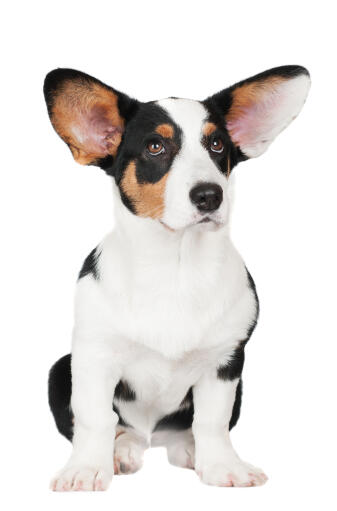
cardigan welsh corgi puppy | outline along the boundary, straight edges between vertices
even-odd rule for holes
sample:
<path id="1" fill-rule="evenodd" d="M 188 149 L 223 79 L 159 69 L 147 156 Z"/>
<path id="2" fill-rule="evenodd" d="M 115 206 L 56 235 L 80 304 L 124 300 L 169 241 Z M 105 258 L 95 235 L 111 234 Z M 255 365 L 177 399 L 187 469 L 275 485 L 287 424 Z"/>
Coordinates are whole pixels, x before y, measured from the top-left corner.
<path id="1" fill-rule="evenodd" d="M 194 469 L 203 483 L 220 486 L 254 486 L 263 484 L 267 479 L 262 470 L 241 460 L 231 444 L 229 431 L 236 424 L 240 413 L 244 349 L 256 325 L 259 308 L 254 282 L 230 239 L 229 228 L 232 170 L 238 163 L 263 154 L 274 139 L 299 113 L 308 94 L 310 79 L 306 69 L 299 66 L 285 66 L 272 69 L 240 82 L 202 101 L 171 98 L 146 103 L 138 101 L 84 73 L 69 69 L 57 69 L 47 74 L 44 89 L 50 119 L 56 131 L 69 147 L 75 160 L 81 164 L 101 167 L 112 178 L 116 227 L 86 258 L 78 278 L 71 354 L 64 356 L 51 368 L 49 380 L 49 402 L 58 430 L 74 445 L 70 459 L 52 481 L 52 490 L 106 490 L 114 474 L 130 474 L 141 468 L 144 450 L 151 446 L 166 445 L 169 461 L 174 465 Z"/>

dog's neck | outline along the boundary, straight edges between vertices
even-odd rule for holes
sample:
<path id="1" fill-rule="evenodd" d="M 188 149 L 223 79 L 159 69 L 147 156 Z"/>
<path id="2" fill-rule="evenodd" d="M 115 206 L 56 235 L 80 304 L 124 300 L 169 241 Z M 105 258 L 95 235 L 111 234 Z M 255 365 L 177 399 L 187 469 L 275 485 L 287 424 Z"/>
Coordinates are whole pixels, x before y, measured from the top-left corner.
<path id="1" fill-rule="evenodd" d="M 228 225 L 220 227 L 215 230 L 210 230 L 205 224 L 197 225 L 178 230 L 172 230 L 166 227 L 157 220 L 149 218 L 142 218 L 132 213 L 122 204 L 118 189 L 114 183 L 114 208 L 116 225 L 115 229 L 128 252 L 135 255 L 144 262 L 148 260 L 154 261 L 159 264 L 168 260 L 185 259 L 192 255 L 194 259 L 197 251 L 203 258 L 210 252 L 214 254 L 218 246 L 229 240 L 229 230 Z"/>

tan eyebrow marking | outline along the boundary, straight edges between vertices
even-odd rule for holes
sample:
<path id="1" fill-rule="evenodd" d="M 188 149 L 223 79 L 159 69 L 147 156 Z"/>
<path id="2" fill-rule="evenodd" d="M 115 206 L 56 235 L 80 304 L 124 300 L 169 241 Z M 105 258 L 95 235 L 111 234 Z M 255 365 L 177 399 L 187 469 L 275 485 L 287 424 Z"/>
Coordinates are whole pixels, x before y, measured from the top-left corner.
<path id="1" fill-rule="evenodd" d="M 136 174 L 136 166 L 135 161 L 131 161 L 125 171 L 121 184 L 122 190 L 132 202 L 136 212 L 139 216 L 155 218 L 160 218 L 163 214 L 165 205 L 164 202 L 164 196 L 166 181 L 168 177 L 168 172 L 156 183 L 139 183 Z"/>
<path id="2" fill-rule="evenodd" d="M 155 131 L 159 134 L 165 138 L 173 138 L 174 134 L 174 130 L 172 126 L 169 124 L 165 123 L 165 124 L 158 125 Z"/>
<path id="3" fill-rule="evenodd" d="M 215 124 L 211 122 L 206 122 L 203 128 L 203 134 L 206 136 L 210 136 L 217 128 Z"/>

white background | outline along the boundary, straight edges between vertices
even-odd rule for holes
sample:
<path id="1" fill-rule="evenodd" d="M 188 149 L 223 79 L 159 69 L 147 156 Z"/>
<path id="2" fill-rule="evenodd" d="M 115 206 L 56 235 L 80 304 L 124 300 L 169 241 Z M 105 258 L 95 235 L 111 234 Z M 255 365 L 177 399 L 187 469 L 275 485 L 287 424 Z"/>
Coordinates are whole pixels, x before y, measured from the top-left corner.
<path id="1" fill-rule="evenodd" d="M 1 44 L 1 219 L 1 391 L 2 431 L 0 504 L 3 509 L 127 509 L 198 509 L 273 510 L 317 508 L 328 510 L 335 508 L 336 459 L 335 382 L 336 346 L 336 69 L 333 2 L 312 2 L 260 1 L 165 2 L 63 1 L 51 2 L 8 2 L 2 11 Z M 78 68 L 141 100 L 157 99 L 171 95 L 201 99 L 239 80 L 269 68 L 286 64 L 302 64 L 312 72 L 312 89 L 302 113 L 261 158 L 243 163 L 236 169 L 236 196 L 232 236 L 255 280 L 261 301 L 260 323 L 247 348 L 242 416 L 232 438 L 241 457 L 263 468 L 271 479 L 264 487 L 243 489 L 217 488 L 203 486 L 193 472 L 168 466 L 163 449 L 147 451 L 143 470 L 132 476 L 115 477 L 108 493 L 53 494 L 48 488 L 50 476 L 64 464 L 70 452 L 70 444 L 57 433 L 47 405 L 47 374 L 52 362 L 70 350 L 73 295 L 77 274 L 84 258 L 113 225 L 110 181 L 99 168 L 78 166 L 49 123 L 42 93 L 44 74 L 56 67 Z"/>

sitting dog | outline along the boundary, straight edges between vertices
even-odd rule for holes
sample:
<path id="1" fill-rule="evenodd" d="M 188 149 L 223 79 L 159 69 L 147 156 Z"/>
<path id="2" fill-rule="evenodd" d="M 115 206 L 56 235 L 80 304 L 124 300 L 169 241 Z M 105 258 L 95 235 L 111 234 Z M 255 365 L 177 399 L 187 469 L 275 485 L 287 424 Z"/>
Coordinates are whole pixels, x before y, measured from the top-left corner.
<path id="1" fill-rule="evenodd" d="M 305 101 L 310 85 L 309 73 L 301 66 L 286 66 L 272 69 L 240 82 L 202 101 L 172 98 L 142 103 L 84 73 L 69 69 L 56 69 L 46 76 L 44 91 L 52 126 L 69 147 L 76 161 L 82 164 L 100 166 L 113 180 L 116 227 L 86 258 L 78 277 L 72 350 L 52 367 L 49 378 L 49 402 L 58 429 L 74 445 L 69 461 L 52 481 L 52 489 L 59 491 L 76 490 L 106 490 L 114 473 L 132 473 L 141 468 L 144 450 L 150 446 L 166 445 L 169 461 L 175 465 L 194 469 L 204 483 L 221 486 L 253 486 L 263 484 L 267 478 L 261 470 L 241 460 L 231 445 L 229 430 L 236 424 L 240 413 L 244 348 L 256 325 L 259 308 L 254 282 L 230 239 L 228 225 L 230 208 L 229 187 L 233 168 L 241 161 L 261 155 L 281 131 L 297 116 Z"/>

